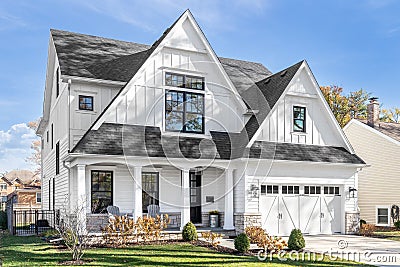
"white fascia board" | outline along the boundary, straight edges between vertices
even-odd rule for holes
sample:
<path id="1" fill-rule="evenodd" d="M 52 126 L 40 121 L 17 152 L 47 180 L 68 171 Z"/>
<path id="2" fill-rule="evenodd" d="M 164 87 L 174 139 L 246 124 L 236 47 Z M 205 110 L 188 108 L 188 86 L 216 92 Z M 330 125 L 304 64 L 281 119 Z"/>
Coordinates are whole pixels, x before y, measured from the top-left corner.
<path id="1" fill-rule="evenodd" d="M 126 82 L 109 80 L 99 79 L 93 78 L 89 78 L 77 76 L 65 75 L 61 75 L 61 79 L 65 82 L 68 82 L 68 80 L 81 82 L 98 84 L 105 85 L 117 85 L 122 87 L 122 86 L 126 84 Z"/>

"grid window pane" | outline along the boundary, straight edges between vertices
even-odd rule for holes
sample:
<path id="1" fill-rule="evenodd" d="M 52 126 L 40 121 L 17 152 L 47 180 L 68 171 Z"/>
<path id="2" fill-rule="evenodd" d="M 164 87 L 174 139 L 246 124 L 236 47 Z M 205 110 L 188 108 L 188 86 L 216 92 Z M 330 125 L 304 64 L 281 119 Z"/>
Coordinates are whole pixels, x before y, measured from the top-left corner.
<path id="1" fill-rule="evenodd" d="M 92 213 L 105 213 L 108 206 L 112 205 L 112 171 L 92 171 L 91 176 L 91 207 Z"/>
<path id="2" fill-rule="evenodd" d="M 94 97 L 90 96 L 79 95 L 79 109 L 82 110 L 88 110 L 93 111 L 93 98 Z"/>
<path id="3" fill-rule="evenodd" d="M 166 73 L 165 77 L 165 81 L 166 85 L 170 86 L 179 87 L 184 87 L 184 75 L 180 75 L 176 74 Z"/>
<path id="4" fill-rule="evenodd" d="M 159 182 L 158 173 L 143 173 L 142 176 L 142 209 L 144 213 L 148 213 L 147 208 L 150 205 L 158 205 L 159 203 Z"/>
<path id="5" fill-rule="evenodd" d="M 287 186 L 282 186 L 282 194 L 287 194 L 288 190 Z"/>
<path id="6" fill-rule="evenodd" d="M 335 187 L 335 195 L 339 195 L 340 194 L 339 187 Z"/>
<path id="7" fill-rule="evenodd" d="M 266 194 L 266 185 L 261 185 L 261 194 Z"/>
<path id="8" fill-rule="evenodd" d="M 321 187 L 317 186 L 319 187 L 316 187 L 316 194 L 321 194 Z"/>
<path id="9" fill-rule="evenodd" d="M 278 194 L 279 192 L 278 186 L 276 185 L 274 185 L 273 188 L 273 194 Z"/>
<path id="10" fill-rule="evenodd" d="M 309 194 L 310 190 L 310 187 L 309 186 L 305 186 L 304 188 L 304 192 L 305 194 Z"/>
<path id="11" fill-rule="evenodd" d="M 293 131 L 296 132 L 305 132 L 305 116 L 306 108 L 304 107 L 293 106 Z"/>

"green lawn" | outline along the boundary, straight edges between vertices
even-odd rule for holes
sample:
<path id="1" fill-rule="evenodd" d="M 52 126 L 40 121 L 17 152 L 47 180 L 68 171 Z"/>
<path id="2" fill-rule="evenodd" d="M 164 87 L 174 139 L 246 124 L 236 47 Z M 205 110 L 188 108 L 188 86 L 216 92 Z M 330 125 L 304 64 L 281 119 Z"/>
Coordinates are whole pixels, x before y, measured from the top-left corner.
<path id="1" fill-rule="evenodd" d="M 194 246 L 184 242 L 175 244 L 163 245 L 133 246 L 128 248 L 114 249 L 99 248 L 93 249 L 89 249 L 83 259 L 92 259 L 94 260 L 86 265 L 90 266 L 177 266 L 260 266 L 260 262 L 255 257 L 249 256 L 239 256 L 219 253 L 215 251 L 202 247 Z M 3 262 L 3 266 L 58 266 L 59 261 L 68 260 L 69 256 L 68 252 L 64 250 L 60 251 L 36 237 L 19 237 L 4 235 L 1 238 L 0 256 Z M 263 265 L 268 266 L 363 266 L 367 265 L 339 261 L 333 262 L 327 260 L 320 262 L 303 261 L 297 262 L 289 261 L 281 262 L 276 259 L 272 262 L 264 262 Z"/>
<path id="2" fill-rule="evenodd" d="M 376 231 L 378 232 L 374 232 L 374 237 L 384 238 L 387 239 L 396 241 L 400 241 L 400 231 Z"/>

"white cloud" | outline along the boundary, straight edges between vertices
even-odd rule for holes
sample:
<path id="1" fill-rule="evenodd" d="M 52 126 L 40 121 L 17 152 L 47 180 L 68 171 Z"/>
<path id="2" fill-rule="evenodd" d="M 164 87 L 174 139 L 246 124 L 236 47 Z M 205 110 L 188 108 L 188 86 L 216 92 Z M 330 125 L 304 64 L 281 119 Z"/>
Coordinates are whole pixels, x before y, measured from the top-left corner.
<path id="1" fill-rule="evenodd" d="M 25 27 L 26 25 L 26 24 L 22 19 L 18 17 L 1 10 L 0 11 L 0 31 L 16 28 L 21 27 Z"/>
<path id="2" fill-rule="evenodd" d="M 0 130 L 0 173 L 1 173 L 15 169 L 34 169 L 34 166 L 26 161 L 26 158 L 30 156 L 33 151 L 30 146 L 31 146 L 32 141 L 38 139 L 34 131 L 28 127 L 26 123 L 21 123 L 13 125 L 7 130 Z"/>

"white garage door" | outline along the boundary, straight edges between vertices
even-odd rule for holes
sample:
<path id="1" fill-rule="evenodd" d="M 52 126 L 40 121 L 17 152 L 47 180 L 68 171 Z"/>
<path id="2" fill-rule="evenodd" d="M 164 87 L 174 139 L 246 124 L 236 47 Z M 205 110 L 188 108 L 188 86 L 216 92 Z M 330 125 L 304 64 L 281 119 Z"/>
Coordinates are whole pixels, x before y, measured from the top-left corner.
<path id="1" fill-rule="evenodd" d="M 275 235 L 289 235 L 292 229 L 297 228 L 306 234 L 329 234 L 341 232 L 341 203 L 340 186 L 304 185 L 261 185 L 260 208 L 262 215 L 263 228 L 269 233 Z"/>

